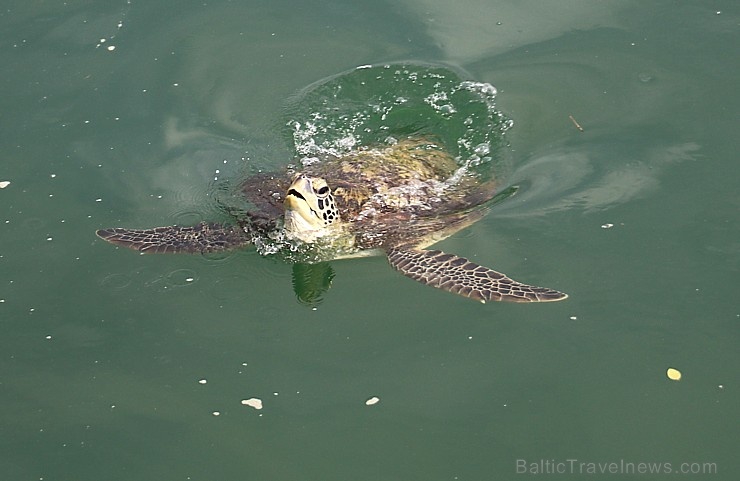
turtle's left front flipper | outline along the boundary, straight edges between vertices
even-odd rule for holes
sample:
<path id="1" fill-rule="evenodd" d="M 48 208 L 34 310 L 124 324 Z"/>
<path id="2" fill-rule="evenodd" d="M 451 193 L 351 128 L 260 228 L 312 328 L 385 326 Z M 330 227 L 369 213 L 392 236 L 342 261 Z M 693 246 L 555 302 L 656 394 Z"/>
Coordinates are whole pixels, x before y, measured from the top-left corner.
<path id="1" fill-rule="evenodd" d="M 148 253 L 204 253 L 217 252 L 245 246 L 251 243 L 251 238 L 244 229 L 238 226 L 229 226 L 204 222 L 193 226 L 186 227 L 176 226 L 159 227 L 145 230 L 121 228 L 100 229 L 96 233 L 99 237 L 113 244 Z"/>
<path id="2" fill-rule="evenodd" d="M 566 299 L 568 295 L 552 289 L 523 284 L 489 268 L 474 263 L 465 258 L 435 250 L 424 250 L 404 247 L 388 249 L 387 255 L 391 265 L 405 275 L 427 285 L 435 287 L 479 301 L 541 302 L 556 301 Z"/>

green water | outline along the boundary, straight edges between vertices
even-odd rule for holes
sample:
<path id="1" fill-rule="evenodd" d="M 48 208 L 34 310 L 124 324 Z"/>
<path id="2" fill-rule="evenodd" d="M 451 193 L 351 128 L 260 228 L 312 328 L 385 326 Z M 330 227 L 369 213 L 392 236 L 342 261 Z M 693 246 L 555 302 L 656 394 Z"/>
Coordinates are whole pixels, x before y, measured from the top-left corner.
<path id="1" fill-rule="evenodd" d="M 574 1 L 549 2 L 404 0 L 400 2 L 197 1 L 110 1 L 24 2 L 9 0 L 0 11 L 0 181 L 11 182 L 0 191 L 0 478 L 10 480 L 477 480 L 539 478 L 739 479 L 740 333 L 737 155 L 740 13 L 734 1 Z M 566 302 L 536 305 L 480 304 L 423 286 L 395 273 L 382 257 L 334 262 L 334 283 L 315 310 L 298 302 L 291 288 L 291 266 L 248 250 L 222 257 L 144 256 L 111 247 L 94 236 L 95 229 L 117 225 L 139 227 L 193 222 L 221 214 L 212 196 L 219 183 L 251 171 L 281 167 L 294 159 L 284 122 L 294 113 L 292 101 L 308 86 L 359 66 L 402 61 L 439 64 L 497 88 L 496 107 L 515 123 L 506 135 L 504 179 L 521 190 L 480 222 L 438 245 L 525 281 L 569 292 Z M 262 411 L 240 403 L 251 397 L 263 400 Z M 669 366 L 683 372 L 679 383 L 666 378 Z M 628 474 L 659 468 L 672 474 Z"/>

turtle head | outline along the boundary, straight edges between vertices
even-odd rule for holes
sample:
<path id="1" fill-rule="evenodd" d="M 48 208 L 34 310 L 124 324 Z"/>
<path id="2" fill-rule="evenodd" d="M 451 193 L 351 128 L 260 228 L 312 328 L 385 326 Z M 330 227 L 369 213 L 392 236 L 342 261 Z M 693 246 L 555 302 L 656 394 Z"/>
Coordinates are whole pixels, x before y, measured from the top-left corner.
<path id="1" fill-rule="evenodd" d="M 284 222 L 285 230 L 289 237 L 297 238 L 306 242 L 310 242 L 323 234 L 328 227 L 339 220 L 337 208 L 329 187 L 324 179 L 299 174 L 294 179 L 286 194 L 284 202 L 285 212 Z"/>

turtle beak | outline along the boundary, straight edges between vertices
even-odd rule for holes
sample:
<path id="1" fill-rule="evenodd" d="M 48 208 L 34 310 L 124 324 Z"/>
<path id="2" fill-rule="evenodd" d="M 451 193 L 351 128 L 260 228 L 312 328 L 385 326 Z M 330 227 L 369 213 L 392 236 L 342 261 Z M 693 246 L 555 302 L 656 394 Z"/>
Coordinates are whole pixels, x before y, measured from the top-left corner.
<path id="1" fill-rule="evenodd" d="M 313 189 L 309 179 L 301 176 L 295 179 L 294 181 L 288 189 L 284 203 L 286 209 L 296 210 L 300 210 L 303 205 L 307 206 L 308 202 L 305 195 L 313 195 Z"/>
<path id="2" fill-rule="evenodd" d="M 290 223 L 294 230 L 304 230 L 320 228 L 324 227 L 324 223 L 313 206 L 316 202 L 316 195 L 313 189 L 310 179 L 303 176 L 299 176 L 293 182 L 288 190 L 284 201 L 286 224 Z"/>

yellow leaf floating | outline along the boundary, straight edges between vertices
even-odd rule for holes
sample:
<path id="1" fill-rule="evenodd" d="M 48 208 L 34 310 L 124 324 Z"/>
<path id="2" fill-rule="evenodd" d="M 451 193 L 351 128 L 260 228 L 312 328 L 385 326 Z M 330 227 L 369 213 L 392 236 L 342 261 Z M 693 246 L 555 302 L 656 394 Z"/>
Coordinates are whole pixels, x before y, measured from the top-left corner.
<path id="1" fill-rule="evenodd" d="M 682 375 L 680 371 L 676 369 L 672 368 L 668 368 L 666 372 L 668 378 L 674 381 L 678 381 L 681 379 Z"/>

